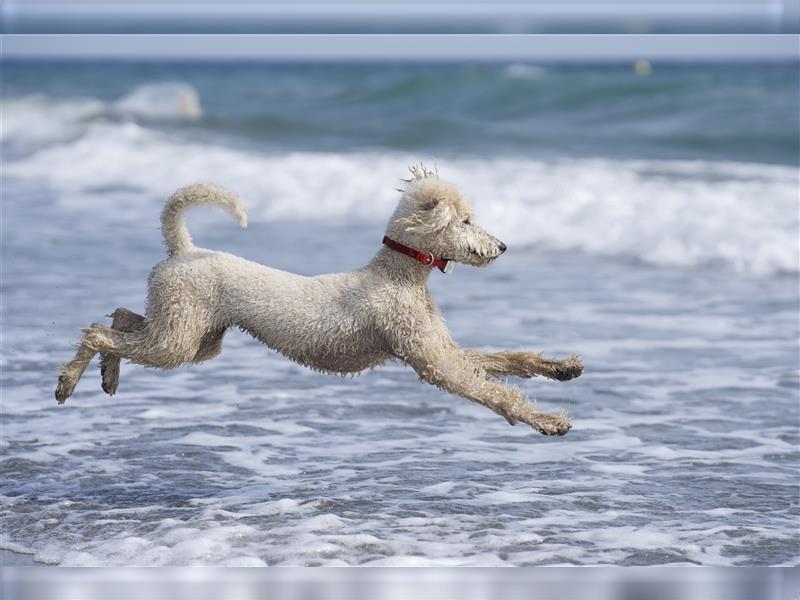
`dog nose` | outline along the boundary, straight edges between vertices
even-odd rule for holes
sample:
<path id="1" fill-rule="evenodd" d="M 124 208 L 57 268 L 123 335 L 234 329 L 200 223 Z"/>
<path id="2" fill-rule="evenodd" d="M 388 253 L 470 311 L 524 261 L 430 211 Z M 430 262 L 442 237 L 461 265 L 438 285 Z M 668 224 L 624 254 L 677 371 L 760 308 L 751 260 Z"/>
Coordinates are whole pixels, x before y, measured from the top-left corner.
<path id="1" fill-rule="evenodd" d="M 499 242 L 499 249 L 501 253 L 504 253 L 507 249 L 507 247 L 503 242 Z"/>

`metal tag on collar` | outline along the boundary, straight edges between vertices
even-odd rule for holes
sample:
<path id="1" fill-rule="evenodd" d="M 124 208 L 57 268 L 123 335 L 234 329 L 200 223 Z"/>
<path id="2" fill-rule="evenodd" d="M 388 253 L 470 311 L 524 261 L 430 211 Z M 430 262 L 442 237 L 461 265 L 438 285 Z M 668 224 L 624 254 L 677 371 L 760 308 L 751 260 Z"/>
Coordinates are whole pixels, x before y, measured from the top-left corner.
<path id="1" fill-rule="evenodd" d="M 448 260 L 442 270 L 443 273 L 448 274 L 452 273 L 455 267 L 455 263 L 454 261 Z"/>

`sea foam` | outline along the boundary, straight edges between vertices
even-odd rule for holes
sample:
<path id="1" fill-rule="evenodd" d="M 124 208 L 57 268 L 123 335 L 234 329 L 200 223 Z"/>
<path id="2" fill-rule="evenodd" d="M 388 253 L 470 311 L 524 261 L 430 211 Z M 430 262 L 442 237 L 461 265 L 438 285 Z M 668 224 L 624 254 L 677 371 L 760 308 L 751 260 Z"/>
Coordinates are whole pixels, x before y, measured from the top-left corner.
<path id="1" fill-rule="evenodd" d="M 209 96 L 209 116 L 195 119 L 134 106 L 135 91 L 110 100 L 20 97 L 4 127 L 4 230 L 3 332 L 1 549 L 30 555 L 39 563 L 67 565 L 420 565 L 679 564 L 732 565 L 797 564 L 798 372 L 796 277 L 734 277 L 730 273 L 796 272 L 796 168 L 731 162 L 586 159 L 541 160 L 528 155 L 454 154 L 440 157 L 377 149 L 336 153 L 272 151 L 214 124 L 220 107 L 239 110 L 228 98 Z M 241 193 L 255 227 L 244 232 L 212 209 L 193 212 L 190 225 L 198 242 L 221 226 L 226 250 L 292 271 L 314 273 L 356 265 L 375 251 L 407 163 L 438 158 L 441 175 L 462 185 L 475 201 L 478 221 L 509 244 L 509 253 L 487 270 L 460 269 L 454 277 L 432 276 L 431 289 L 457 342 L 484 350 L 530 349 L 558 356 L 580 351 L 587 368 L 580 379 L 564 384 L 537 379 L 515 382 L 545 410 L 568 410 L 575 426 L 567 437 L 554 439 L 507 423 L 484 408 L 421 384 L 411 368 L 396 362 L 356 379 L 335 379 L 303 369 L 234 329 L 227 334 L 223 352 L 214 362 L 166 372 L 123 364 L 120 392 L 111 400 L 101 391 L 96 363 L 88 369 L 73 399 L 58 407 L 51 396 L 58 366 L 71 357 L 80 328 L 119 306 L 143 310 L 147 270 L 162 253 L 158 246 L 158 214 L 168 193 L 192 180 L 215 180 Z M 54 76 L 56 85 L 78 85 L 67 74 Z M 347 255 L 331 251 L 346 239 Z M 696 270 L 709 262 L 725 268 Z"/>

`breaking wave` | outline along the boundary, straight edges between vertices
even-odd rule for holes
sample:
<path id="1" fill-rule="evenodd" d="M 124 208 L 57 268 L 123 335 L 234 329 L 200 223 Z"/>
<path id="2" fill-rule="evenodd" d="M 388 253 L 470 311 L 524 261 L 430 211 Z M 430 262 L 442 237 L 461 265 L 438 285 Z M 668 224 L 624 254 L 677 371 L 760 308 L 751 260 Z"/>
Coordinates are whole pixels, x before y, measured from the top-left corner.
<path id="1" fill-rule="evenodd" d="M 441 174 L 463 187 L 474 200 L 479 221 L 511 246 L 634 258 L 651 264 L 684 267 L 720 264 L 747 274 L 798 273 L 798 173 L 795 167 L 754 163 L 704 161 L 588 159 L 543 160 L 521 157 L 482 159 L 455 156 L 438 162 Z M 395 190 L 407 164 L 436 157 L 381 150 L 334 153 L 299 151 L 282 153 L 234 145 L 157 127 L 159 123 L 111 118 L 126 113 L 162 118 L 187 119 L 199 114 L 199 102 L 189 86 L 163 84 L 142 86 L 112 104 L 92 99 L 58 101 L 39 96 L 6 101 L 3 137 L 35 150 L 6 156 L 5 176 L 49 186 L 62 204 L 96 210 L 115 202 L 125 218 L 152 220 L 165 197 L 178 187 L 197 180 L 215 181 L 240 193 L 252 219 L 280 219 L 382 221 L 388 217 L 398 196 Z"/>
<path id="2" fill-rule="evenodd" d="M 36 149 L 44 144 L 72 139 L 86 132 L 93 123 L 105 121 L 113 122 L 130 118 L 161 120 L 182 120 L 199 118 L 202 114 L 198 93 L 190 85 L 174 82 L 142 84 L 117 101 L 108 102 L 93 98 L 79 98 L 55 99 L 41 94 L 37 94 L 14 98 L 2 98 L 3 121 L 0 130 L 0 140 L 13 150 L 22 151 Z"/>

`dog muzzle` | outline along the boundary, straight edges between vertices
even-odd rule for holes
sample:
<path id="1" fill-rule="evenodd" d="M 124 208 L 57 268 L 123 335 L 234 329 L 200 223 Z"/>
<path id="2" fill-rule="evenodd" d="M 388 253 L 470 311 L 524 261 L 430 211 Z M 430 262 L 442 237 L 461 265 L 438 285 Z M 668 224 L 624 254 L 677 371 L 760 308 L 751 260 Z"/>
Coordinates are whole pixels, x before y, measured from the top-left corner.
<path id="1" fill-rule="evenodd" d="M 417 250 L 402 244 L 384 236 L 382 242 L 386 246 L 395 251 L 410 257 L 424 265 L 438 268 L 442 273 L 449 274 L 454 270 L 455 263 L 449 260 L 437 257 L 430 253 Z"/>

